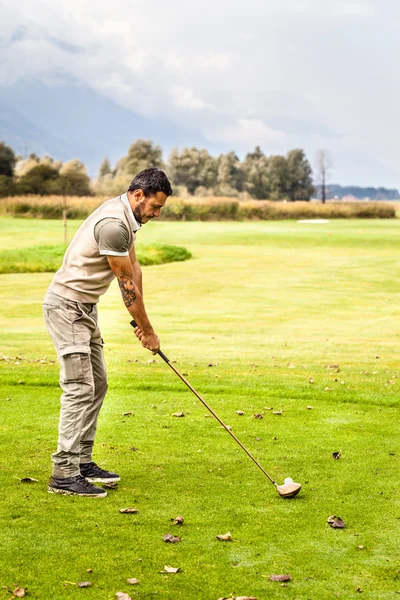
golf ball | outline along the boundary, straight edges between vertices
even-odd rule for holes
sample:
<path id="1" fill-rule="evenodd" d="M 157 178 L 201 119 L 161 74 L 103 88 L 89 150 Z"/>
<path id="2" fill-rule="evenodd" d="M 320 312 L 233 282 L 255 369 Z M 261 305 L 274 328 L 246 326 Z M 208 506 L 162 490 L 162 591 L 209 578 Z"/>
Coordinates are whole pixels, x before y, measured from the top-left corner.
<path id="1" fill-rule="evenodd" d="M 292 478 L 286 478 L 284 481 L 284 483 L 285 485 L 290 484 L 294 483 L 293 482 Z"/>

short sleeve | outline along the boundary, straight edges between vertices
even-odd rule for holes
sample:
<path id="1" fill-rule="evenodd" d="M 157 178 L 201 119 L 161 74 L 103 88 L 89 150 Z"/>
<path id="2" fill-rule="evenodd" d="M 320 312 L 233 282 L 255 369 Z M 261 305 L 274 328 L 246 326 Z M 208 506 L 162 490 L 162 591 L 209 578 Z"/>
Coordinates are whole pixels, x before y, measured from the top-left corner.
<path id="1" fill-rule="evenodd" d="M 129 256 L 129 232 L 122 220 L 115 218 L 105 218 L 97 223 L 94 230 L 94 235 L 99 247 L 99 252 L 101 255 L 120 256 Z"/>

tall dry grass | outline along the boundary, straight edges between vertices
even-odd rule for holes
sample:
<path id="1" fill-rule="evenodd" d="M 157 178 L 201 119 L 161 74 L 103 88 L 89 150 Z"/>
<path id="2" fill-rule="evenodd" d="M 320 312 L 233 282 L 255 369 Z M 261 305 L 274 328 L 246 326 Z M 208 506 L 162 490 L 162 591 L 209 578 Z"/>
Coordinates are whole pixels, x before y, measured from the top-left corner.
<path id="1" fill-rule="evenodd" d="M 280 202 L 264 200 L 241 201 L 233 198 L 214 197 L 204 198 L 185 198 L 171 197 L 167 202 L 162 211 L 161 220 L 186 220 L 191 221 L 198 220 L 202 221 L 223 220 L 272 220 L 326 218 L 330 219 L 339 218 L 396 218 L 396 203 L 374 202 L 331 202 L 324 204 L 317 202 Z M 17 196 L 0 199 L 0 214 L 22 217 L 50 218 L 54 219 L 62 218 L 64 208 L 68 219 L 85 218 L 107 198 L 103 197 Z"/>

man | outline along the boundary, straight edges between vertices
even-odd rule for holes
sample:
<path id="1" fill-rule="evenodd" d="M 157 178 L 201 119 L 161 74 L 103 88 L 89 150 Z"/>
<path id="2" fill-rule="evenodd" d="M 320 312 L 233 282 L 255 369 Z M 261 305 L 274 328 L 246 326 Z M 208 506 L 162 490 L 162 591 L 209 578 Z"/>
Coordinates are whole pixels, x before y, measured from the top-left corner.
<path id="1" fill-rule="evenodd" d="M 67 250 L 61 267 L 55 275 L 44 299 L 43 310 L 46 325 L 56 349 L 60 365 L 60 385 L 62 389 L 58 444 L 57 451 L 52 455 L 53 467 L 48 490 L 53 493 L 94 497 L 103 497 L 107 495 L 105 490 L 94 485 L 93 482 L 113 482 L 121 480 L 117 474 L 103 469 L 93 462 L 92 453 L 99 411 L 107 390 L 107 381 L 102 340 L 97 320 L 97 304 L 101 295 L 105 293 L 113 279 L 117 278 L 125 306 L 138 325 L 134 332 L 144 347 L 155 353 L 160 349 L 159 339 L 148 318 L 143 301 L 142 272 L 136 257 L 134 244 L 137 230 L 151 219 L 159 216 L 168 196 L 172 194 L 170 183 L 164 172 L 154 167 L 140 172 L 132 181 L 126 194 L 105 202 L 88 217 L 77 231 Z"/>

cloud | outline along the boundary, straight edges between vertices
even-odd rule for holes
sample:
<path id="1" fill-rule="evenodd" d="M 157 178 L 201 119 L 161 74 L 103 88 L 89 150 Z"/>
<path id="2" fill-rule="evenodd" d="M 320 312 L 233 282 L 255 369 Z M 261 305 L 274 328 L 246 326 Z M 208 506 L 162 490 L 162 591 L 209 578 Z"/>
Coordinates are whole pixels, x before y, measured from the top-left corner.
<path id="1" fill-rule="evenodd" d="M 397 99 L 400 95 L 397 60 L 400 53 L 400 41 L 396 28 L 400 13 L 398 1 L 358 0 L 253 0 L 241 1 L 205 0 L 188 4 L 182 0 L 172 0 L 167 4 L 159 0 L 114 0 L 112 6 L 105 0 L 88 3 L 75 0 L 52 2 L 48 0 L 18 0 L 3 6 L 0 21 L 0 42 L 3 60 L 0 66 L 0 84 L 34 77 L 59 83 L 63 76 L 80 80 L 124 106 L 145 116 L 166 116 L 181 124 L 200 129 L 211 140 L 218 140 L 238 151 L 247 144 L 285 151 L 292 145 L 312 152 L 319 135 L 338 155 L 348 152 L 347 139 L 357 140 L 359 153 L 366 143 L 372 157 L 386 168 L 388 184 L 400 185 L 400 147 L 394 143 L 393 133 L 400 125 Z M 351 165 L 343 163 L 336 177 L 351 180 Z"/>

